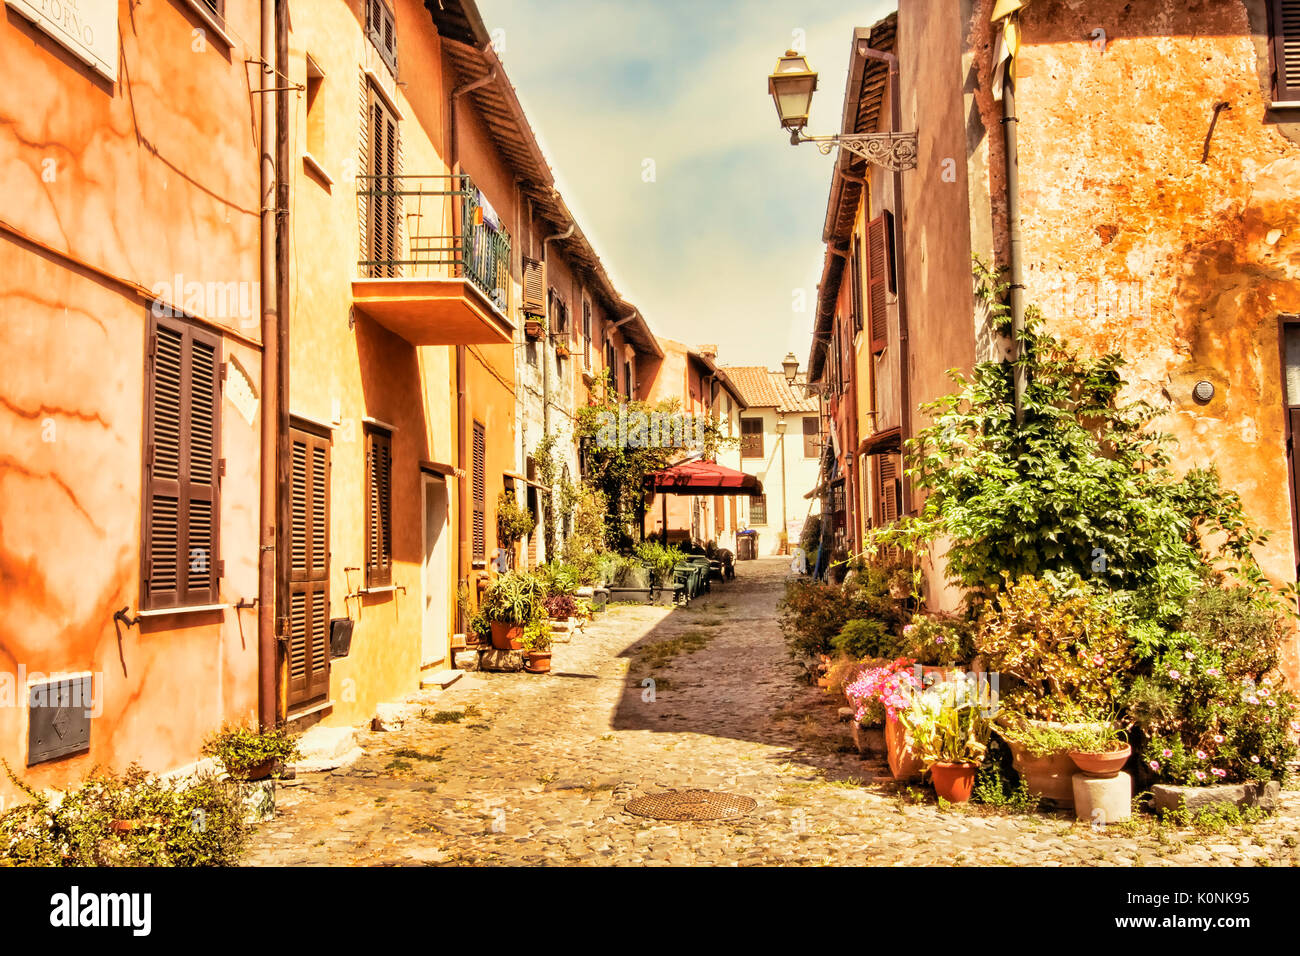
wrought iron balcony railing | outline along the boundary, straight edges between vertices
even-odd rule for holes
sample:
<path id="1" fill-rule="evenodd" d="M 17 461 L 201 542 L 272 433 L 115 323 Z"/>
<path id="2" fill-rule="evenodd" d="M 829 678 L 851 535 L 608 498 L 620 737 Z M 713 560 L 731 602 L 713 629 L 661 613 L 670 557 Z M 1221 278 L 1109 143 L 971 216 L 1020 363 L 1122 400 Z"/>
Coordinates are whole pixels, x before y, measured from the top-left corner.
<path id="1" fill-rule="evenodd" d="M 360 274 L 368 278 L 468 278 L 504 313 L 508 310 L 510 285 L 510 237 L 468 175 L 368 175 L 357 176 L 358 215 L 361 226 Z"/>

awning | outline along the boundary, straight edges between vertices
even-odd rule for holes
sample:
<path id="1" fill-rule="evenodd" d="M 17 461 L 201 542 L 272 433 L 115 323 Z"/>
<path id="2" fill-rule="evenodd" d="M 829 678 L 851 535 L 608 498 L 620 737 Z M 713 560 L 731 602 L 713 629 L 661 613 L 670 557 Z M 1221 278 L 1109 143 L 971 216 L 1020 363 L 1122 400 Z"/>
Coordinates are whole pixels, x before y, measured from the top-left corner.
<path id="1" fill-rule="evenodd" d="M 680 495 L 757 495 L 763 493 L 762 483 L 757 477 L 725 467 L 711 461 L 696 460 L 687 462 L 651 474 L 652 488 L 656 493 Z"/>
<path id="2" fill-rule="evenodd" d="M 901 430 L 898 426 L 875 433 L 862 441 L 858 449 L 858 455 L 873 455 L 900 452 L 902 447 Z"/>

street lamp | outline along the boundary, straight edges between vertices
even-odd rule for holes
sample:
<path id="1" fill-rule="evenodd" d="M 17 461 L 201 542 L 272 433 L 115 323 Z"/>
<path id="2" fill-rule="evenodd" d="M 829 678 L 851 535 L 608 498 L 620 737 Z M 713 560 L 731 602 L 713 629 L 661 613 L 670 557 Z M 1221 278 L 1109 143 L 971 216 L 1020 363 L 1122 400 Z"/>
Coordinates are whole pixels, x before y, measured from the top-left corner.
<path id="1" fill-rule="evenodd" d="M 797 51 L 787 50 L 769 76 L 768 90 L 773 99 L 782 128 L 789 131 L 791 145 L 809 142 L 816 144 L 822 154 L 827 155 L 838 145 L 872 164 L 897 171 L 915 168 L 917 163 L 917 138 L 915 133 L 892 132 L 859 134 L 847 133 L 829 136 L 805 136 L 801 133 L 808 122 L 812 97 L 817 87 L 817 74 Z M 897 59 L 893 54 L 874 50 L 864 43 L 858 45 L 858 54 L 888 62 L 891 89 L 890 96 L 894 108 L 896 128 L 898 100 L 896 85 L 898 76 Z"/>
<path id="2" fill-rule="evenodd" d="M 821 395 L 825 387 L 825 383 L 817 382 L 818 383 L 801 382 L 797 380 L 799 362 L 794 353 L 790 351 L 781 364 L 785 379 L 790 386 L 802 388 L 808 395 Z"/>

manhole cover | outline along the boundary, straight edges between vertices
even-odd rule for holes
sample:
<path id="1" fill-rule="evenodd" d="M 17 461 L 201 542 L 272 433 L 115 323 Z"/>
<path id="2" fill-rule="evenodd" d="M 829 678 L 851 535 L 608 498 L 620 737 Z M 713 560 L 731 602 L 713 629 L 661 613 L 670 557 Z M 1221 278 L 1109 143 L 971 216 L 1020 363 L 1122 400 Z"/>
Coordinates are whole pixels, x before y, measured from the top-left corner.
<path id="1" fill-rule="evenodd" d="M 752 798 L 705 790 L 694 789 L 681 791 L 671 791 L 635 798 L 624 807 L 626 811 L 635 815 L 663 820 L 686 821 L 727 819 L 745 815 L 755 809 L 756 803 Z"/>

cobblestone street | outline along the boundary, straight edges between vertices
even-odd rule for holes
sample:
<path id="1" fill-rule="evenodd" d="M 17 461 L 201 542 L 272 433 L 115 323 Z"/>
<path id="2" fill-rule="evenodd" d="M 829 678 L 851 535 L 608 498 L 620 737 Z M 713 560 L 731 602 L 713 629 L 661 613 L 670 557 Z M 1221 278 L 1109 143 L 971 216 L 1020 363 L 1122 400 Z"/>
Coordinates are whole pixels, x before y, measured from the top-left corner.
<path id="1" fill-rule="evenodd" d="M 1300 793 L 1283 791 L 1283 810 L 1266 822 L 1222 834 L 1198 835 L 1140 823 L 1099 832 L 1065 814 L 1002 814 L 974 806 L 940 811 L 928 787 L 897 788 L 883 765 L 858 758 L 832 699 L 804 681 L 788 658 L 775 616 L 787 562 L 769 559 L 739 563 L 737 577 L 683 609 L 613 606 L 567 644 L 556 644 L 553 674 L 471 674 L 421 705 L 424 709 L 396 731 L 359 734 L 364 758 L 331 772 L 301 775 L 280 790 L 278 817 L 255 831 L 246 863 L 279 865 L 468 864 L 764 865 L 783 864 L 1296 865 Z M 631 816 L 622 807 L 636 794 L 701 787 L 752 797 L 759 805 L 749 816 L 726 823 L 663 823 Z M 653 700 L 642 683 L 655 680 Z"/>

